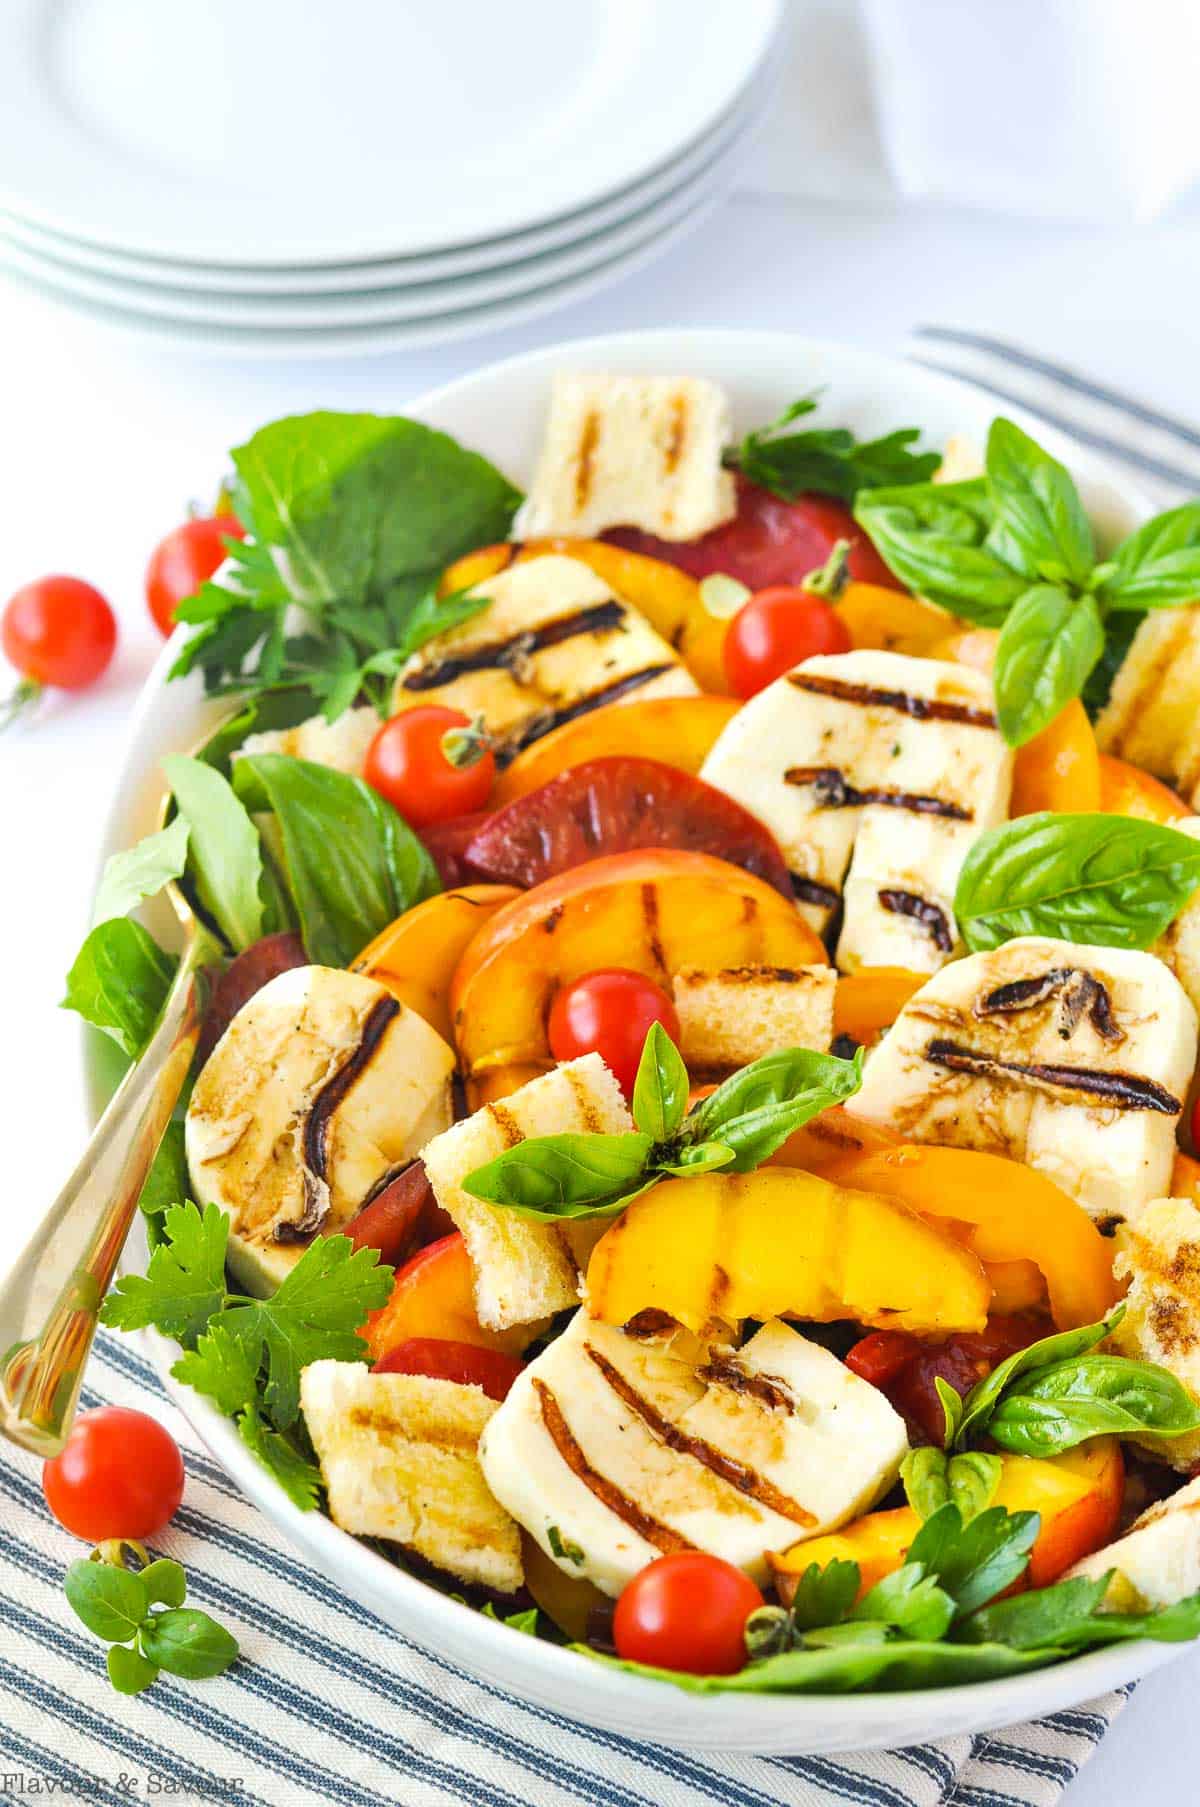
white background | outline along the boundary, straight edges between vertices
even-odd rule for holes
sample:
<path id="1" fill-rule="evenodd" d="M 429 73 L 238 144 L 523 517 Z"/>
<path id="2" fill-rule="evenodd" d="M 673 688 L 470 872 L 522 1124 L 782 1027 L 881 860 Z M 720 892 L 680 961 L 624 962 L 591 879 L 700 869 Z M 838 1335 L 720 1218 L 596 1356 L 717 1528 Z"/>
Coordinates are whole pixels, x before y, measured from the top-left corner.
<path id="1" fill-rule="evenodd" d="M 128 711 L 159 644 L 142 602 L 141 573 L 152 543 L 182 516 L 190 499 L 210 497 L 223 472 L 225 451 L 274 415 L 321 406 L 397 411 L 416 393 L 480 364 L 561 338 L 619 329 L 670 325 L 781 328 L 899 351 L 911 326 L 929 320 L 992 331 L 1068 361 L 1182 417 L 1200 421 L 1196 297 L 1200 282 L 1200 221 L 1190 209 L 1153 228 L 1078 228 L 894 207 L 860 134 L 844 166 L 857 168 L 853 205 L 760 193 L 735 196 L 699 234 L 657 266 L 547 321 L 432 352 L 341 364 L 231 363 L 109 336 L 73 316 L 0 285 L 0 598 L 34 576 L 61 570 L 87 577 L 107 593 L 121 621 L 119 656 L 96 692 L 45 707 L 38 721 L 0 738 L 0 1128 L 3 1132 L 5 1241 L 40 1210 L 70 1168 L 83 1128 L 75 1020 L 55 1009 L 68 959 L 85 928 L 98 839 Z M 1200 1757 L 1200 1655 L 1191 1655 L 1144 1684 L 1067 1798 L 1070 1807 L 1096 1807 L 1148 1791 L 1169 1807 L 1195 1799 Z M 775 139 L 759 169 L 760 186 L 795 187 Z"/>

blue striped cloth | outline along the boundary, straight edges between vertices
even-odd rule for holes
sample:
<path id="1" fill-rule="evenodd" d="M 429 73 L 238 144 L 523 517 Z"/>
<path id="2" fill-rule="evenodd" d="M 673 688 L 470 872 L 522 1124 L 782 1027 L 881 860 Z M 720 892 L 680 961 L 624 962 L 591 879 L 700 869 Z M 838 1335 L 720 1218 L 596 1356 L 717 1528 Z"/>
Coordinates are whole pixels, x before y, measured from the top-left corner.
<path id="1" fill-rule="evenodd" d="M 0 1652 L 0 1794 L 59 1793 L 119 1806 L 150 1796 L 263 1803 L 270 1807 L 365 1807 L 388 1801 L 408 1807 L 829 1807 L 1051 1807 L 1123 1705 L 1124 1691 L 1030 1725 L 891 1752 L 829 1757 L 766 1758 L 682 1753 L 587 1728 L 479 1681 L 399 1636 L 292 1553 L 207 1456 L 131 1339 L 105 1334 L 98 1342 L 85 1404 L 113 1401 L 146 1408 L 169 1427 L 185 1450 L 189 1480 L 183 1508 L 155 1548 L 186 1564 L 193 1601 L 232 1627 L 244 1654 L 224 1678 L 196 1685 L 164 1678 L 132 1700 L 109 1690 L 101 1645 L 74 1620 L 61 1590 L 62 1572 L 81 1548 L 51 1520 L 42 1501 L 37 1462 L 5 1446 L 0 1454 L 0 1591 L 4 1629 Z M 975 332 L 928 326 L 917 333 L 912 354 L 1035 410 L 1104 451 L 1165 502 L 1200 491 L 1200 433 L 1078 375 Z"/>

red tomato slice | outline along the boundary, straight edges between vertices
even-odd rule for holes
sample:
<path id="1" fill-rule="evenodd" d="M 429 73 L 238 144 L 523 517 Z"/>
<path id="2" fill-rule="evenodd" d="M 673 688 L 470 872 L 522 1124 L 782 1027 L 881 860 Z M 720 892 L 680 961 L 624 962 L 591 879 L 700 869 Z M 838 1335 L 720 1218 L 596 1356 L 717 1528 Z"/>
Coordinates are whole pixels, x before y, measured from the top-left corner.
<path id="1" fill-rule="evenodd" d="M 754 592 L 776 585 L 793 585 L 825 565 L 838 539 L 850 541 L 849 574 L 855 581 L 903 589 L 844 505 L 830 498 L 807 494 L 790 503 L 738 476 L 738 512 L 733 520 L 692 542 L 668 542 L 634 529 L 615 529 L 601 536 L 607 541 L 677 566 L 697 579 L 719 572 L 733 576 Z"/>
<path id="2" fill-rule="evenodd" d="M 488 1397 L 498 1401 L 503 1400 L 525 1365 L 516 1357 L 460 1342 L 424 1337 L 414 1337 L 405 1340 L 389 1349 L 373 1366 L 374 1373 L 400 1373 L 449 1380 L 459 1384 L 479 1386 Z"/>
<path id="3" fill-rule="evenodd" d="M 472 870 L 488 880 L 530 887 L 591 860 L 636 849 L 668 848 L 706 853 L 748 870 L 790 898 L 792 891 L 785 860 L 770 832 L 741 806 L 702 780 L 655 760 L 618 756 L 591 760 L 572 768 L 494 813 L 468 842 L 464 855 Z"/>
<path id="4" fill-rule="evenodd" d="M 236 956 L 214 986 L 203 1021 L 197 1053 L 198 1065 L 203 1065 L 234 1016 L 266 984 L 283 972 L 307 964 L 309 959 L 298 934 L 284 932 L 262 938 Z"/>
<path id="5" fill-rule="evenodd" d="M 913 1442 L 942 1443 L 946 1416 L 935 1383 L 940 1378 L 964 1396 L 1005 1358 L 1050 1332 L 1049 1324 L 1035 1316 L 994 1316 L 982 1333 L 957 1333 L 940 1342 L 923 1342 L 905 1333 L 871 1332 L 854 1345 L 846 1356 L 846 1367 L 882 1390 L 896 1409 L 906 1418 Z"/>
<path id="6" fill-rule="evenodd" d="M 418 1249 L 454 1231 L 455 1225 L 438 1203 L 422 1161 L 416 1158 L 362 1207 L 347 1224 L 344 1231 L 356 1248 L 372 1247 L 378 1250 L 382 1261 L 397 1268 Z"/>
<path id="7" fill-rule="evenodd" d="M 444 888 L 448 890 L 485 880 L 485 875 L 474 868 L 466 858 L 466 848 L 479 829 L 490 820 L 490 811 L 477 811 L 421 827 L 419 834 L 436 866 Z"/>

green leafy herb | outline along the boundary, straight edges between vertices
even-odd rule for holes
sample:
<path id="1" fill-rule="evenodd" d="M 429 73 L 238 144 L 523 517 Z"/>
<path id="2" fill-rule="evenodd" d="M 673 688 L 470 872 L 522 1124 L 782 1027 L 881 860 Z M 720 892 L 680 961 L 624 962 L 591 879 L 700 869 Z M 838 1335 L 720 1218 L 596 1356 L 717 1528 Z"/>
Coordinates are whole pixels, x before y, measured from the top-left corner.
<path id="1" fill-rule="evenodd" d="M 206 761 L 181 755 L 164 757 L 163 769 L 179 810 L 190 831 L 188 873 L 198 901 L 235 954 L 245 949 L 278 923 L 266 924 L 262 891 L 263 865 L 259 837 L 251 818 L 226 779 Z"/>
<path id="2" fill-rule="evenodd" d="M 199 668 L 210 694 L 296 687 L 331 719 L 361 696 L 385 712 L 397 660 L 441 628 L 442 618 L 427 597 L 444 567 L 475 546 L 506 538 L 520 495 L 487 460 L 428 427 L 402 418 L 323 412 L 276 421 L 234 451 L 237 513 L 253 538 L 229 544 L 229 566 L 176 613 L 197 629 L 171 675 Z M 303 612 L 304 632 L 292 633 L 289 610 Z"/>
<path id="3" fill-rule="evenodd" d="M 948 1456 L 944 1450 L 926 1447 L 910 1451 L 902 1464 L 901 1475 L 908 1502 L 924 1521 L 949 1502 L 957 1506 L 964 1524 L 990 1505 L 998 1488 L 1001 1475 L 1001 1463 L 998 1457 L 978 1451 L 969 1451 Z"/>
<path id="4" fill-rule="evenodd" d="M 1091 595 L 1076 599 L 1050 584 L 1040 583 L 1029 588 L 1012 607 L 1000 632 L 994 676 L 998 721 L 1005 739 L 1011 746 L 1022 746 L 1051 722 L 1068 702 L 1079 696 L 1089 676 L 1104 652 L 1104 632 L 1099 609 Z"/>
<path id="5" fill-rule="evenodd" d="M 487 1601 L 481 1609 L 481 1616 L 497 1620 L 507 1626 L 524 1634 L 536 1636 L 538 1629 L 538 1609 L 534 1607 L 523 1609 L 503 1616 L 499 1615 L 491 1601 Z"/>
<path id="6" fill-rule="evenodd" d="M 149 1042 L 172 981 L 176 963 L 157 944 L 141 924 L 129 917 L 116 917 L 98 924 L 87 936 L 67 976 L 65 996 L 61 1003 L 110 1036 L 130 1059 L 137 1059 Z"/>
<path id="7" fill-rule="evenodd" d="M 180 1564 L 165 1560 L 145 1563 L 139 1570 L 125 1567 L 122 1545 L 111 1560 L 97 1554 L 70 1565 L 63 1580 L 68 1604 L 87 1629 L 108 1644 L 107 1669 L 113 1688 L 124 1694 L 137 1694 L 153 1683 L 162 1670 L 187 1679 L 205 1679 L 223 1673 L 238 1656 L 238 1644 L 231 1634 L 203 1611 L 183 1606 L 187 1582 Z"/>
<path id="8" fill-rule="evenodd" d="M 851 1619 L 875 1622 L 893 1627 L 914 1639 L 935 1641 L 944 1635 L 955 1615 L 955 1602 L 932 1576 L 925 1574 L 921 1564 L 910 1560 L 875 1584 L 850 1612 Z"/>
<path id="9" fill-rule="evenodd" d="M 1021 817 L 983 834 L 973 843 L 961 870 L 955 896 L 955 914 L 967 945 L 974 951 L 993 948 L 1016 936 L 1039 935 L 1084 944 L 1144 949 L 1154 944 L 1200 885 L 1200 842 L 1171 827 L 1116 815 L 1041 813 Z"/>
<path id="10" fill-rule="evenodd" d="M 792 1621 L 798 1632 L 840 1622 L 848 1614 L 856 1599 L 860 1584 L 860 1571 L 857 1563 L 836 1559 L 823 1568 L 814 1563 L 809 1565 L 799 1578 L 790 1609 Z"/>
<path id="11" fill-rule="evenodd" d="M 1129 536 L 1113 554 L 1098 590 L 1102 598 L 1111 609 L 1124 612 L 1185 605 L 1200 599 L 1200 502 L 1190 502 L 1155 516 Z"/>
<path id="12" fill-rule="evenodd" d="M 726 453 L 726 461 L 750 480 L 789 501 L 804 493 L 828 494 L 848 503 L 863 489 L 923 482 L 935 472 L 941 462 L 938 452 L 914 450 L 921 433 L 917 428 L 899 429 L 870 441 L 858 441 L 848 429 L 811 428 L 789 433 L 785 431 L 793 422 L 816 411 L 818 396 L 809 394 L 792 404 L 770 425 L 747 434 L 738 446 Z"/>
<path id="13" fill-rule="evenodd" d="M 146 1275 L 123 1275 L 102 1305 L 101 1320 L 107 1326 L 131 1331 L 151 1326 L 184 1343 L 193 1341 L 222 1308 L 226 1298 L 224 1267 L 229 1228 L 229 1217 L 213 1203 L 201 1213 L 194 1204 L 176 1204 L 165 1211 L 163 1222 L 164 1240 L 151 1254 Z"/>
<path id="14" fill-rule="evenodd" d="M 1010 1513 L 999 1507 L 990 1507 L 965 1523 L 957 1505 L 947 1502 L 925 1521 L 909 1549 L 906 1559 L 937 1580 L 955 1602 L 955 1617 L 960 1619 L 1002 1592 L 1023 1574 L 1041 1525 L 1037 1512 Z"/>
<path id="15" fill-rule="evenodd" d="M 92 927 L 128 914 L 141 901 L 158 893 L 168 881 L 180 879 L 185 869 L 189 837 L 188 824 L 179 816 L 164 828 L 145 837 L 132 848 L 113 854 L 106 863 L 93 906 Z"/>
<path id="16" fill-rule="evenodd" d="M 959 616 L 983 626 L 1000 626 L 1010 608 L 1029 586 L 1027 578 L 1011 569 L 991 550 L 988 541 L 994 522 L 994 509 L 985 479 L 866 491 L 855 501 L 855 517 L 887 564 L 908 588 Z"/>
<path id="17" fill-rule="evenodd" d="M 1146 617 L 1143 612 L 1129 610 L 1110 613 L 1104 621 L 1104 648 L 1100 658 L 1086 682 L 1080 696 L 1091 720 L 1096 720 L 1108 702 L 1116 676 L 1128 653 L 1136 634 Z"/>
<path id="18" fill-rule="evenodd" d="M 148 1218 L 156 1218 L 170 1206 L 186 1196 L 190 1185 L 186 1156 L 184 1126 L 181 1117 L 173 1117 L 168 1123 L 138 1200 L 140 1209 Z"/>
<path id="19" fill-rule="evenodd" d="M 612 1135 L 562 1135 L 527 1139 L 466 1176 L 463 1187 L 473 1196 L 538 1219 L 613 1215 L 662 1177 L 689 1177 L 724 1169 L 746 1173 L 762 1162 L 796 1129 L 828 1105 L 851 1095 L 861 1085 L 862 1051 L 851 1062 L 801 1049 L 783 1050 L 743 1068 L 686 1115 L 681 1115 L 687 1094 L 686 1067 L 666 1032 L 656 1023 L 645 1040 L 634 1090 L 635 1133 Z"/>
<path id="20" fill-rule="evenodd" d="M 547 1539 L 554 1557 L 579 1565 L 585 1561 L 585 1553 L 580 1545 L 564 1537 L 557 1525 L 550 1525 L 547 1530 Z"/>
<path id="21" fill-rule="evenodd" d="M 987 1423 L 989 1437 L 1003 1448 L 1016 1453 L 1046 1457 L 1059 1454 L 1094 1436 L 1110 1434 L 1143 1437 L 1175 1436 L 1200 1430 L 1200 1414 L 1194 1398 L 1169 1371 L 1156 1365 L 1117 1356 L 1089 1354 L 1043 1366 L 1004 1390 Z"/>
<path id="22" fill-rule="evenodd" d="M 953 1440 L 962 1444 L 986 1431 L 998 1401 L 1007 1388 L 1040 1368 L 1084 1355 L 1104 1341 L 1121 1322 L 1126 1308 L 1120 1304 L 1103 1320 L 1094 1324 L 1056 1333 L 1036 1341 L 1006 1358 L 976 1385 L 959 1405 L 959 1413 Z"/>
<path id="23" fill-rule="evenodd" d="M 320 1504 L 324 1484 L 319 1467 L 296 1443 L 299 1425 L 288 1435 L 271 1429 L 254 1404 L 245 1407 L 237 1416 L 238 1430 L 242 1440 L 263 1466 L 277 1480 L 293 1503 L 303 1510 L 311 1510 Z M 220 1327 L 215 1325 L 208 1335 L 215 1336 Z"/>
<path id="24" fill-rule="evenodd" d="M 278 828 L 288 883 L 307 953 L 316 964 L 348 967 L 364 946 L 401 913 L 440 889 L 437 873 L 423 844 L 379 793 L 359 779 L 315 763 L 280 754 L 243 755 L 234 764 L 234 790 L 250 811 L 271 811 Z"/>
<path id="25" fill-rule="evenodd" d="M 766 1693 L 822 1695 L 957 1686 L 999 1678 L 1042 1667 L 1061 1658 L 1061 1650 L 1017 1650 L 1007 1645 L 919 1641 L 858 1637 L 826 1647 L 800 1647 L 749 1664 L 734 1676 L 700 1676 L 608 1658 L 582 1645 L 574 1648 L 596 1660 L 648 1679 L 663 1681 L 692 1693 Z"/>
<path id="26" fill-rule="evenodd" d="M 1095 546 L 1091 527 L 1075 486 L 1067 470 L 1011 421 L 999 417 L 991 424 L 986 457 L 987 482 L 996 513 L 988 544 L 1008 566 L 1034 583 L 1085 585 L 1095 563 Z"/>
<path id="27" fill-rule="evenodd" d="M 935 1376 L 934 1383 L 935 1391 L 943 1409 L 944 1419 L 944 1441 L 947 1448 L 953 1442 L 962 1418 L 963 1402 L 961 1395 L 941 1376 Z"/>

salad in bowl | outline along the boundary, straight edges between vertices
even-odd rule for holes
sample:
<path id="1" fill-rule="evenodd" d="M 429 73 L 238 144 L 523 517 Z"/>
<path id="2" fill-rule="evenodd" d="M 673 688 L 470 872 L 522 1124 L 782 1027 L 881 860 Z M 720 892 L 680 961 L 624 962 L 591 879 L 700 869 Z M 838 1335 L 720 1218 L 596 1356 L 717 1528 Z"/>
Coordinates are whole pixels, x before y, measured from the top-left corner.
<path id="1" fill-rule="evenodd" d="M 1028 1671 L 1078 1669 L 1200 1636 L 1200 1169 L 1190 1116 L 1200 999 L 1200 792 L 1188 698 L 1200 629 L 1200 503 L 1120 525 L 1034 431 L 1001 416 L 958 438 L 903 415 L 869 432 L 840 412 L 836 358 L 825 389 L 753 418 L 700 363 L 571 361 L 569 347 L 535 398 L 539 449 L 512 466 L 419 419 L 317 414 L 275 422 L 234 452 L 228 499 L 246 534 L 180 615 L 156 697 L 158 748 L 177 693 L 201 744 L 160 762 L 172 803 L 163 827 L 112 854 L 67 1000 L 135 1061 L 151 1036 L 174 966 L 152 899 L 178 884 L 213 944 L 202 1045 L 142 1197 L 147 1257 L 108 1296 L 108 1325 L 153 1334 L 176 1391 L 258 1500 L 312 1549 L 337 1537 L 348 1587 L 375 1602 L 396 1582 L 420 1634 L 473 1621 L 495 1671 L 535 1669 L 544 1696 L 668 1702 L 699 1694 L 717 1738 L 726 1695 L 952 1695 L 947 1726 L 1011 1720 L 1032 1697 L 988 1692 Z"/>

